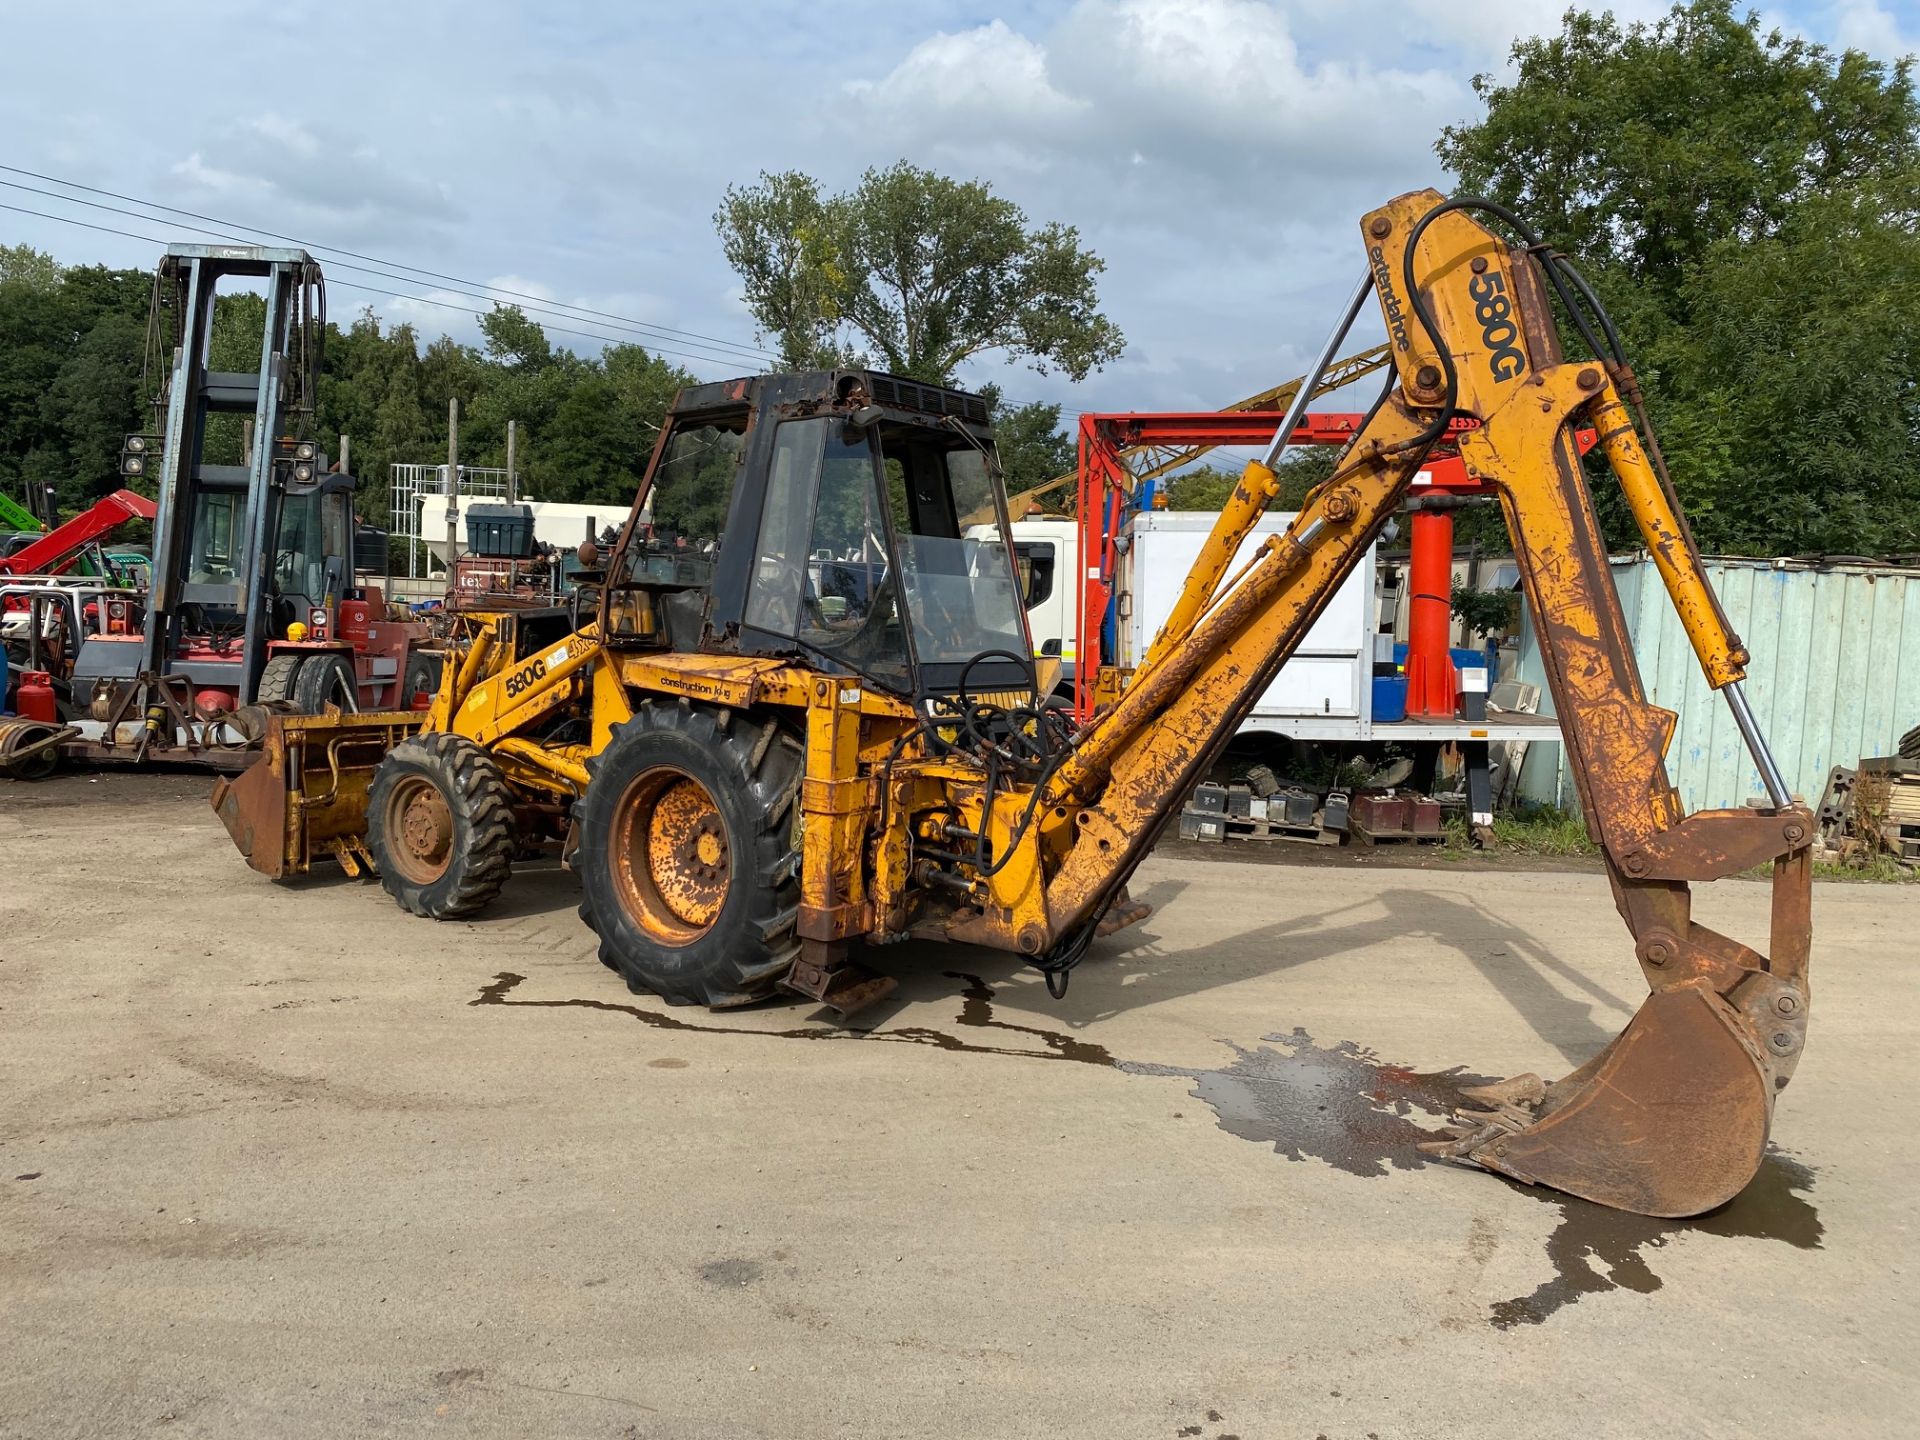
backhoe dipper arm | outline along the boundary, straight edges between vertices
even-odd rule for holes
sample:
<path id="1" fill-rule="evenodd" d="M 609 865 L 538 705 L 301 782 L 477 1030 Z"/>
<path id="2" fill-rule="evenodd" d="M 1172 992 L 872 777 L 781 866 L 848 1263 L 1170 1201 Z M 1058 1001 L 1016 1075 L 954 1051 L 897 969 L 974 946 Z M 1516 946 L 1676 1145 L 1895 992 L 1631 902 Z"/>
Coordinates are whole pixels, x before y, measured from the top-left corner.
<path id="1" fill-rule="evenodd" d="M 1075 816 L 1076 830 L 1044 888 L 1048 935 L 1066 936 L 1104 908 L 1399 503 L 1426 453 L 1456 412 L 1483 421 L 1459 440 L 1467 468 L 1499 491 L 1588 827 L 1599 844 L 1651 995 L 1621 1036 L 1580 1070 L 1551 1086 L 1526 1075 L 1487 1090 L 1488 1112 L 1468 1112 L 1440 1152 L 1618 1207 L 1664 1217 L 1697 1214 L 1732 1198 L 1756 1172 L 1765 1147 L 1774 1092 L 1785 1084 L 1805 1038 L 1812 815 L 1789 800 L 1738 691 L 1747 656 L 1727 625 L 1652 449 L 1628 417 L 1633 381 L 1606 322 L 1569 266 L 1535 243 L 1512 247 L 1471 217 L 1476 210 L 1518 224 L 1485 201 L 1447 201 L 1431 190 L 1404 195 L 1362 219 L 1371 277 L 1390 337 L 1398 381 L 1286 534 L 1271 539 L 1238 581 L 1218 590 L 1218 556 L 1203 555 L 1190 584 L 1204 590 L 1116 705 L 1092 723 L 1048 783 L 1047 804 Z M 1572 430 L 1592 423 L 1712 686 L 1726 690 L 1771 797 L 1770 809 L 1685 813 L 1663 764 L 1676 717 L 1646 701 Z M 1688 882 L 1722 877 L 1771 861 L 1774 865 L 1771 959 L 1691 921 Z M 1264 502 L 1265 466 L 1251 465 L 1223 523 L 1227 555 Z M 1603 358 L 1565 363 L 1547 295 L 1552 284 Z"/>

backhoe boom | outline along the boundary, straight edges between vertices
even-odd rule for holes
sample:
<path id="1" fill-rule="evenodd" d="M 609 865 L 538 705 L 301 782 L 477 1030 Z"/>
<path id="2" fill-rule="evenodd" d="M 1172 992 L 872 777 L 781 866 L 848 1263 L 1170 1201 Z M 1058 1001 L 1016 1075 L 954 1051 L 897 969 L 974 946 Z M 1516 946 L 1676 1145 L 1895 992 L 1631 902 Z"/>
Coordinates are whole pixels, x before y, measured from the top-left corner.
<path id="1" fill-rule="evenodd" d="M 1220 590 L 1220 573 L 1274 493 L 1271 469 L 1251 463 L 1188 580 L 1188 590 L 1119 702 L 1093 720 L 1047 783 L 1045 804 L 1074 814 L 1075 836 L 1045 883 L 1046 935 L 1016 934 L 1019 949 L 1053 948 L 1102 911 L 1399 504 L 1430 448 L 1455 413 L 1481 421 L 1458 439 L 1467 470 L 1499 492 L 1588 826 L 1598 845 L 1652 995 L 1620 1039 L 1555 1087 L 1524 1077 L 1486 1096 L 1496 1109 L 1466 1116 L 1444 1153 L 1623 1208 L 1659 1215 L 1697 1214 L 1731 1198 L 1756 1171 L 1767 1136 L 1774 1092 L 1786 1083 L 1805 1039 L 1812 815 L 1787 797 L 1738 691 L 1747 654 L 1726 623 L 1651 446 L 1636 430 L 1620 390 L 1633 384 L 1623 356 L 1565 362 L 1546 295 L 1553 263 L 1503 241 L 1470 216 L 1478 206 L 1425 191 L 1403 197 L 1364 218 L 1372 281 L 1392 338 L 1398 381 L 1285 534 L 1270 539 L 1239 578 Z M 1572 430 L 1593 424 L 1713 688 L 1727 690 L 1770 795 L 1770 808 L 1686 813 L 1663 765 L 1676 717 L 1646 701 Z M 1772 959 L 1692 921 L 1688 885 L 1772 862 L 1776 869 Z"/>

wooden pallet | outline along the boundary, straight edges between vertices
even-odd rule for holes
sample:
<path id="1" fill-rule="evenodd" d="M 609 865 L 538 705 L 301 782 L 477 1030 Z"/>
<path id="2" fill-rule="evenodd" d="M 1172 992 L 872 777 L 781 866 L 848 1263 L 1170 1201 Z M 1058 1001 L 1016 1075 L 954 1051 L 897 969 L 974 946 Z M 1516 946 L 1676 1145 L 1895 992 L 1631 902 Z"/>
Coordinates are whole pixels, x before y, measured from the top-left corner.
<path id="1" fill-rule="evenodd" d="M 1356 842 L 1367 845 L 1398 843 L 1443 843 L 1447 837 L 1444 830 L 1438 833 L 1429 832 L 1419 833 L 1411 831 L 1370 831 L 1362 824 L 1356 821 L 1351 828 Z"/>
<path id="2" fill-rule="evenodd" d="M 1344 837 L 1338 832 L 1325 829 L 1317 825 L 1297 826 L 1262 818 L 1237 816 L 1189 808 L 1181 813 L 1181 836 L 1202 843 L 1221 843 L 1227 840 L 1287 841 L 1324 845 L 1339 845 Z"/>

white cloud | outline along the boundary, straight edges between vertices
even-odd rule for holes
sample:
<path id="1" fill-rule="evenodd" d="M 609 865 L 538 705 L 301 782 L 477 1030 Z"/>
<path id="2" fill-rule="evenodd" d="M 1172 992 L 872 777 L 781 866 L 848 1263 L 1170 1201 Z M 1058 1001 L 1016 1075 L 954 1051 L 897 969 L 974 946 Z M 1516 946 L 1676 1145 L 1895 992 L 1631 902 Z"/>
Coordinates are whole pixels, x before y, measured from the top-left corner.
<path id="1" fill-rule="evenodd" d="M 842 0 L 827 24 L 813 0 L 756 0 L 723 25 L 707 9 L 470 0 L 454 27 L 438 7 L 363 0 L 283 7 L 256 24 L 238 0 L 222 0 L 219 54 L 190 26 L 143 30 L 143 65 L 172 79 L 164 126 L 142 90 L 100 86 L 96 49 L 77 43 L 70 6 L 12 6 L 0 55 L 0 125 L 22 166 L 338 247 L 552 297 L 749 344 L 753 334 L 710 220 L 724 187 L 766 170 L 805 169 L 835 189 L 898 159 L 989 182 L 1037 219 L 1070 222 L 1108 263 L 1101 297 L 1131 342 L 1122 362 L 1080 388 L 992 366 L 967 378 L 1000 380 L 1015 398 L 1062 398 L 1070 409 L 1215 405 L 1296 374 L 1358 272 L 1356 217 L 1388 195 L 1445 179 L 1430 148 L 1441 127 L 1475 115 L 1470 76 L 1503 69 L 1513 35 L 1557 31 L 1564 0 L 920 0 Z M 1914 0 L 1778 0 L 1786 27 L 1890 57 L 1913 48 Z M 0 241 L 26 240 L 70 259 L 150 266 L 150 245 L 12 214 Z M 326 52 L 343 35 L 379 35 L 314 86 L 285 84 L 285 56 Z M 374 296 L 381 314 L 473 339 L 470 317 Z M 138 26 L 147 12 L 134 0 L 95 0 L 87 15 L 95 28 Z M 364 299 L 348 287 L 417 288 L 331 268 L 341 314 Z M 1664 13 L 1669 0 L 1595 0 L 1628 20 Z M 659 344 L 709 378 L 740 368 Z"/>
<path id="2" fill-rule="evenodd" d="M 268 112 L 249 121 L 249 128 L 266 140 L 298 156 L 310 159 L 319 153 L 322 143 L 301 123 Z"/>
<path id="3" fill-rule="evenodd" d="M 1915 37 L 1904 32 L 1900 21 L 1885 8 L 1871 0 L 1840 0 L 1828 7 L 1835 41 L 1840 46 L 1863 50 L 1881 59 L 1890 60 L 1913 54 L 1920 49 Z M 1910 9 L 1907 14 L 1909 20 L 1914 19 Z"/>
<path id="4" fill-rule="evenodd" d="M 1057 124 L 1088 108 L 1087 102 L 1066 97 L 1052 85 L 1047 73 L 1047 54 L 1043 47 L 996 19 L 985 25 L 959 33 L 939 32 L 918 44 L 880 81 L 853 81 L 846 86 L 849 94 L 878 111 L 921 119 L 930 116 L 957 117 L 971 122 L 990 117 L 1008 127 Z"/>

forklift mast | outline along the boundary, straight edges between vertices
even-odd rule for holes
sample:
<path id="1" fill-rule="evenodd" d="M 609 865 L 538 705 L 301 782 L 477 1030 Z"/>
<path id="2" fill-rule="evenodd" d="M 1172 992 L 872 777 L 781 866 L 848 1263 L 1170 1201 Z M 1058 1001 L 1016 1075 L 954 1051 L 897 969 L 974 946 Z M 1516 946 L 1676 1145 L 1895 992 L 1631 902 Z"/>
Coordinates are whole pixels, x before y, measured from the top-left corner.
<path id="1" fill-rule="evenodd" d="M 171 364 L 154 409 L 165 408 L 164 426 L 159 436 L 129 436 L 122 460 L 123 473 L 135 476 L 157 469 L 151 594 L 142 669 L 155 677 L 173 672 L 187 607 L 225 617 L 222 627 L 239 638 L 237 687 L 241 704 L 254 700 L 271 634 L 277 503 L 282 491 L 311 489 L 327 469 L 325 457 L 301 435 L 312 414 L 324 326 L 324 294 L 319 267 L 303 249 L 177 243 L 166 250 L 156 276 L 154 331 L 172 339 Z M 216 294 L 228 280 L 263 281 L 265 307 L 257 367 L 251 372 L 221 372 L 210 369 Z M 240 464 L 208 462 L 206 456 L 209 422 L 216 415 L 239 415 L 252 420 Z"/>

